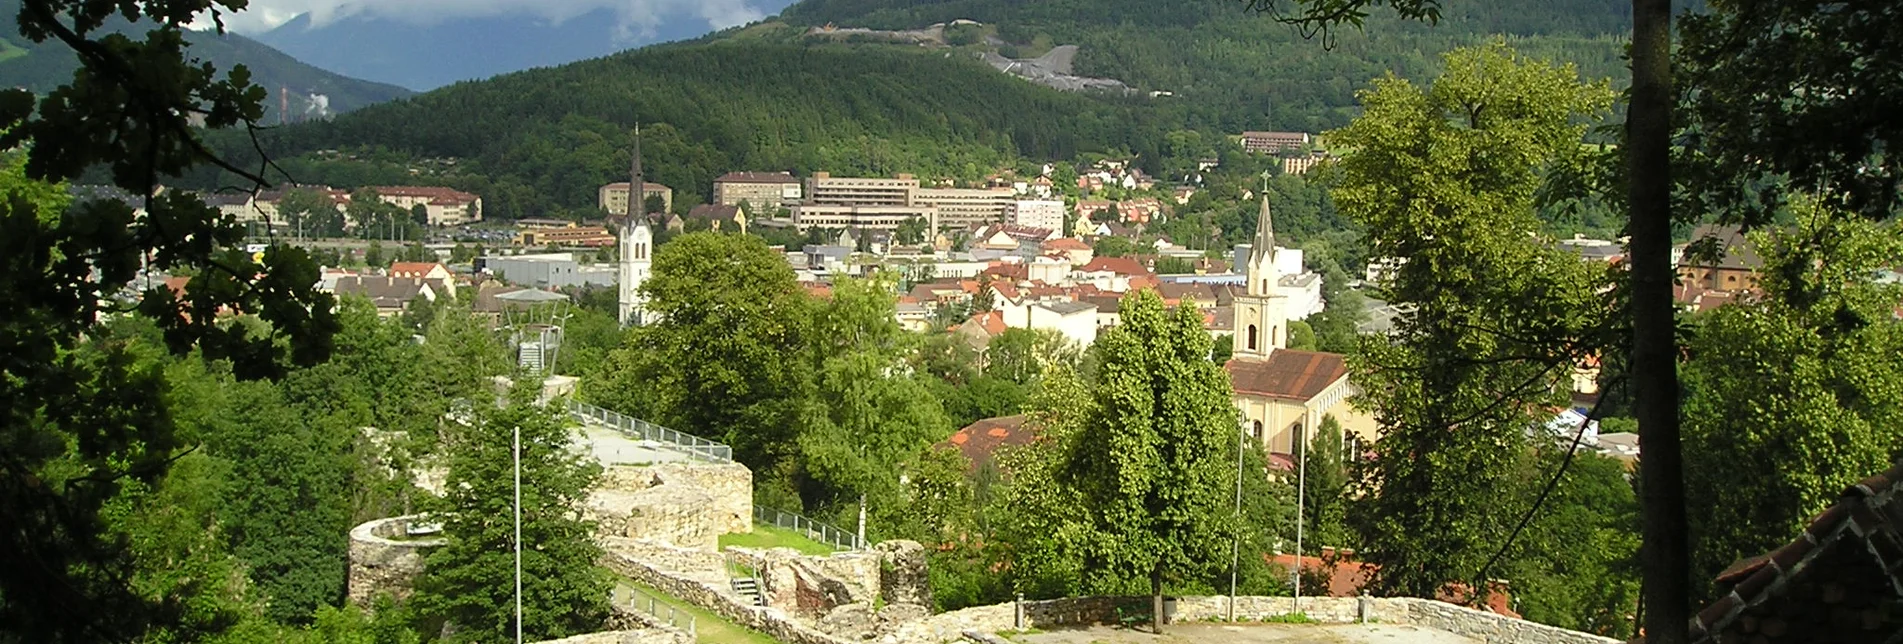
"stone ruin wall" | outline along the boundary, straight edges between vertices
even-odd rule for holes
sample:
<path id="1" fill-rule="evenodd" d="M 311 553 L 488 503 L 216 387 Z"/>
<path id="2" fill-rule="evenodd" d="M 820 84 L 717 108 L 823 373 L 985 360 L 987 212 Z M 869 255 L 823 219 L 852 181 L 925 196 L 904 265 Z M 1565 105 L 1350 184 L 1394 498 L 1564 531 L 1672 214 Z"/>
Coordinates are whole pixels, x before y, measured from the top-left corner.
<path id="1" fill-rule="evenodd" d="M 752 474 L 738 463 L 664 463 L 640 466 L 607 466 L 587 502 L 587 517 L 599 522 L 597 533 L 604 538 L 616 537 L 709 551 L 717 550 L 717 537 L 730 532 L 750 532 L 752 523 Z"/>
<path id="2" fill-rule="evenodd" d="M 399 600 L 409 597 L 416 579 L 423 572 L 423 560 L 427 549 L 445 543 L 443 538 L 406 538 L 408 527 L 421 515 L 408 515 L 369 521 L 350 530 L 347 594 L 349 600 L 360 606 L 368 606 L 377 595 L 387 593 Z"/>
<path id="3" fill-rule="evenodd" d="M 932 604 L 924 547 L 914 541 L 882 541 L 869 550 L 841 552 L 823 556 L 803 555 L 786 547 L 766 550 L 731 548 L 728 555 L 736 565 L 757 573 L 767 604 L 817 626 L 820 631 L 849 639 L 875 639 L 893 632 L 902 624 L 929 616 Z"/>

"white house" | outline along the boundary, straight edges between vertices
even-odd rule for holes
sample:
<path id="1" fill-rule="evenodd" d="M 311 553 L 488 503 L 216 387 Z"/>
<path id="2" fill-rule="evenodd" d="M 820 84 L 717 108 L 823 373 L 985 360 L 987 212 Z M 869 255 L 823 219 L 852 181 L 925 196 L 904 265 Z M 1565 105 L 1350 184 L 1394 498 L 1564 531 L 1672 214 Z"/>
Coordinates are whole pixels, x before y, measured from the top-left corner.
<path id="1" fill-rule="evenodd" d="M 1098 328 L 1097 305 L 1085 302 L 1059 301 L 1061 302 L 1042 302 L 1031 304 L 1028 309 L 1029 329 L 1051 329 L 1057 331 L 1080 346 L 1088 346 L 1094 342 Z"/>

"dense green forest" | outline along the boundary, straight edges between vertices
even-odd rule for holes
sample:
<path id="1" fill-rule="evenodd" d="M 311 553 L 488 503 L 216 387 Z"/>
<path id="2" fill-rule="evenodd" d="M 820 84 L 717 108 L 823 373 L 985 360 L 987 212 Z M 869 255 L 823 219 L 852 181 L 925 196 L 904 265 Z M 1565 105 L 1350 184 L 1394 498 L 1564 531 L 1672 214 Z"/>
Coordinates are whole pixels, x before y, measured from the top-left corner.
<path id="1" fill-rule="evenodd" d="M 1250 128 L 1318 131 L 1341 126 L 1356 113 L 1354 89 L 1388 72 L 1419 81 L 1437 73 L 1439 52 L 1504 34 L 1523 53 L 1576 63 L 1588 78 L 1620 75 L 1616 34 L 1626 22 L 1615 1 L 1521 2 L 1494 11 L 1470 2 L 1449 6 L 1439 27 L 1387 23 L 1312 39 L 1234 3 L 1066 2 L 1022 3 L 986 1 L 921 4 L 808 2 L 790 7 L 784 17 L 688 43 L 657 46 L 573 64 L 460 84 L 337 119 L 264 132 L 262 149 L 285 170 L 271 178 L 349 187 L 385 181 L 447 184 L 484 195 L 487 216 L 592 216 L 597 187 L 624 176 L 629 136 L 636 122 L 646 123 L 649 177 L 674 188 L 681 209 L 708 198 L 713 177 L 734 170 L 892 174 L 973 180 L 1019 159 L 1070 160 L 1083 153 L 1126 153 L 1155 175 L 1174 170 L 1172 139 L 1188 130 L 1209 141 Z M 828 23 L 890 27 L 917 27 L 954 16 L 984 20 L 1013 53 L 1034 54 L 1033 45 L 1080 44 L 1077 73 L 1121 78 L 1140 89 L 1173 92 L 1167 96 L 1062 93 L 998 73 L 975 58 L 983 44 L 952 49 L 876 44 L 821 43 L 803 38 L 801 25 Z M 257 160 L 249 138 L 230 134 L 218 147 L 249 163 Z M 188 178 L 191 185 L 229 185 L 229 178 L 207 173 Z M 424 159 L 452 159 L 454 165 L 416 165 Z"/>

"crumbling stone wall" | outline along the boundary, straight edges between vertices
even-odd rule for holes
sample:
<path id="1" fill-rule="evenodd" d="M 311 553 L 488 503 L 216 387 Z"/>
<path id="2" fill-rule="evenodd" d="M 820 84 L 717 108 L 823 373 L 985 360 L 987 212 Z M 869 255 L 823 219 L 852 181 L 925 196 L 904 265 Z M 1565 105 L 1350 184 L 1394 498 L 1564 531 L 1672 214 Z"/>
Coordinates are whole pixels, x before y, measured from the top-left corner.
<path id="1" fill-rule="evenodd" d="M 733 548 L 728 551 L 736 564 L 757 573 L 767 604 L 813 622 L 824 632 L 851 639 L 873 639 L 896 630 L 903 623 L 929 616 L 932 599 L 926 567 L 925 550 L 919 543 L 908 541 L 889 541 L 863 551 L 842 552 L 824 556 L 804 555 L 786 548 L 764 550 Z"/>
<path id="2" fill-rule="evenodd" d="M 423 572 L 423 560 L 427 549 L 445 543 L 443 538 L 409 538 L 406 534 L 411 523 L 419 519 L 420 515 L 408 515 L 370 521 L 352 528 L 350 535 L 347 593 L 349 600 L 362 606 L 368 606 L 378 594 L 387 593 L 400 600 L 409 596 L 415 580 Z"/>
<path id="3" fill-rule="evenodd" d="M 751 474 L 745 467 L 736 463 L 668 463 L 640 466 L 608 466 L 588 498 L 586 516 L 598 522 L 598 534 L 604 537 L 623 537 L 686 548 L 717 550 L 717 537 L 730 532 L 751 532 Z"/>

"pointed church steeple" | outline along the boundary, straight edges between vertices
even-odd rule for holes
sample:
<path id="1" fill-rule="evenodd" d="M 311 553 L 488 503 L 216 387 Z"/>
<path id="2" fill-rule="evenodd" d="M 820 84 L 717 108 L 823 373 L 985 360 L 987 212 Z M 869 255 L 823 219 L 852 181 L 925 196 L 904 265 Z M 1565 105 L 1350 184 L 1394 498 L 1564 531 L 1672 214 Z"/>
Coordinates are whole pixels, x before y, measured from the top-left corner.
<path id="1" fill-rule="evenodd" d="M 1276 350 L 1286 347 L 1287 301 L 1280 293 L 1280 274 L 1276 267 L 1275 239 L 1265 177 L 1265 184 L 1258 216 L 1258 229 L 1255 234 L 1246 268 L 1245 290 L 1234 298 L 1233 311 L 1236 333 L 1233 339 L 1233 357 L 1244 360 L 1266 360 Z"/>
<path id="2" fill-rule="evenodd" d="M 1280 276 L 1276 268 L 1276 243 L 1273 227 L 1272 218 L 1265 181 L 1264 192 L 1261 197 L 1260 208 L 1258 216 L 1257 230 L 1253 239 L 1246 272 L 1248 276 L 1247 292 L 1251 295 L 1264 296 L 1276 296 L 1276 287 L 1279 283 Z"/>
<path id="3" fill-rule="evenodd" d="M 646 296 L 639 291 L 651 271 L 653 238 L 645 210 L 644 182 L 639 128 L 637 124 L 633 144 L 627 210 L 618 235 L 619 257 L 618 288 L 619 319 L 623 325 L 639 325 L 646 322 Z"/>

